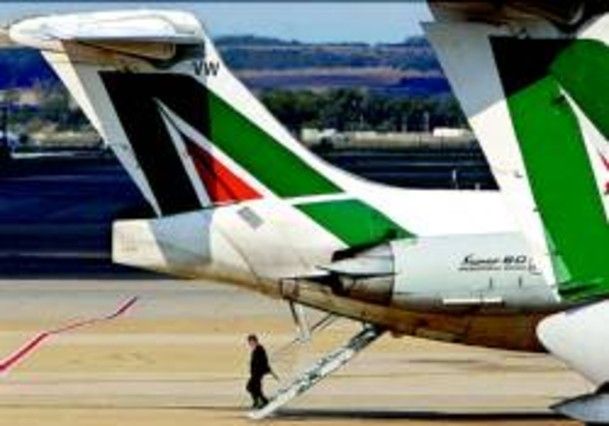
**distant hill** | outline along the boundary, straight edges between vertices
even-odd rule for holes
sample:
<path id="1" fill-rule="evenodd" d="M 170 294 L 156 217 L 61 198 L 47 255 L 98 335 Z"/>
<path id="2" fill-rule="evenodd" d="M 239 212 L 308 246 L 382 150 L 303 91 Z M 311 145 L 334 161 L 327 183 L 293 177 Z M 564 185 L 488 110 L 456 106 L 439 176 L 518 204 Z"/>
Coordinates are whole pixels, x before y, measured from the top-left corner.
<path id="1" fill-rule="evenodd" d="M 228 35 L 218 37 L 214 40 L 217 46 L 227 47 L 232 46 L 267 46 L 290 45 L 302 45 L 299 41 L 294 40 L 288 41 L 277 38 L 253 35 Z"/>
<path id="2" fill-rule="evenodd" d="M 270 38 L 263 38 L 252 36 L 219 37 L 216 42 L 226 61 L 234 70 L 249 69 L 268 69 L 275 70 L 320 67 L 326 68 L 333 67 L 390 67 L 402 70 L 413 70 L 427 72 L 432 71 L 439 72 L 440 68 L 432 48 L 423 37 L 412 37 L 402 43 L 370 45 L 363 43 L 306 44 L 293 41 L 288 42 Z"/>
<path id="3" fill-rule="evenodd" d="M 315 89 L 361 87 L 397 95 L 409 94 L 424 95 L 447 93 L 449 89 L 433 51 L 426 40 L 421 37 L 408 38 L 403 43 L 370 45 L 363 43 L 304 43 L 249 35 L 220 37 L 215 40 L 227 64 L 238 73 L 253 90 L 261 90 L 269 88 L 297 89 L 306 88 Z M 57 84 L 57 78 L 38 52 L 26 48 L 20 49 L 0 50 L 0 90 L 12 87 L 30 87 L 35 84 Z"/>

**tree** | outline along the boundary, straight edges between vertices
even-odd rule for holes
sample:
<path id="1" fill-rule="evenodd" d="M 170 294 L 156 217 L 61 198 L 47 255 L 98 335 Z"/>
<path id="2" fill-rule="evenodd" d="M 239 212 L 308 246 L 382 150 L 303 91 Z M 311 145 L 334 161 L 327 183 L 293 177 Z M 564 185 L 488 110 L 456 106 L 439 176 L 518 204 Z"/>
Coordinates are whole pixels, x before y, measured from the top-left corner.
<path id="1" fill-rule="evenodd" d="M 334 128 L 339 131 L 362 130 L 393 131 L 419 131 L 438 126 L 465 127 L 466 121 L 456 100 L 451 96 L 429 98 L 413 97 L 396 97 L 370 91 L 351 89 L 338 89 L 321 92 L 301 91 L 270 90 L 262 94 L 261 100 L 280 121 L 293 132 L 298 133 L 303 127 Z"/>

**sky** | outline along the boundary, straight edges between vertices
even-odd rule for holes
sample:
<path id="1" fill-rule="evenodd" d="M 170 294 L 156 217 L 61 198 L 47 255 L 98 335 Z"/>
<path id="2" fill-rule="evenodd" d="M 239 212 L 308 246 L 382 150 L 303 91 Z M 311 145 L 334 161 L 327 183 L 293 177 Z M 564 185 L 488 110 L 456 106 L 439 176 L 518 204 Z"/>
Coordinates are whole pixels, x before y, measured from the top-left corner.
<path id="1" fill-rule="evenodd" d="M 362 42 L 371 43 L 403 41 L 409 35 L 421 34 L 420 22 L 430 20 L 430 14 L 425 2 L 405 2 L 388 3 L 348 2 L 329 3 L 325 2 L 302 3 L 284 2 L 265 3 L 259 2 L 188 2 L 180 3 L 160 2 L 154 3 L 154 7 L 172 8 L 192 11 L 198 15 L 213 36 L 236 34 L 250 34 L 309 42 Z M 151 2 L 112 3 L 78 2 L 45 3 L 3 2 L 0 11 L 0 23 L 4 24 L 20 17 L 35 14 L 97 9 L 116 9 L 134 7 L 151 7 Z"/>

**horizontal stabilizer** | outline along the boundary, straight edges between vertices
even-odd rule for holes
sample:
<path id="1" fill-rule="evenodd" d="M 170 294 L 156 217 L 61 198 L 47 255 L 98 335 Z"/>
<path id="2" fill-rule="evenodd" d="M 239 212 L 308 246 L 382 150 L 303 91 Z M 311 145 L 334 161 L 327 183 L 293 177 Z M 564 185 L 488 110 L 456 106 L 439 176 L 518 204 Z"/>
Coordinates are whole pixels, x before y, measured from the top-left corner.
<path id="1" fill-rule="evenodd" d="M 177 44 L 195 44 L 200 43 L 202 37 L 200 27 L 196 21 L 191 15 L 180 13 L 148 11 L 143 10 L 136 12 L 103 12 L 82 14 L 50 16 L 35 18 L 11 26 L 11 37 L 16 41 L 27 45 L 30 37 L 37 39 L 72 41 L 106 41 L 157 42 Z"/>

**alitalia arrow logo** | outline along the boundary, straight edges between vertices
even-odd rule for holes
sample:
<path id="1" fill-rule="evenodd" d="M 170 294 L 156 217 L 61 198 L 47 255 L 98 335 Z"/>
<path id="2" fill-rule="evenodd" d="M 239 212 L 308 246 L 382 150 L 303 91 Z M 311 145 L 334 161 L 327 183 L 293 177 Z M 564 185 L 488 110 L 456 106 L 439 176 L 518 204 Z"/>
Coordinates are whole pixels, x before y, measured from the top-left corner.
<path id="1" fill-rule="evenodd" d="M 204 187 L 209 201 L 216 204 L 244 201 L 261 198 L 261 193 L 256 190 L 242 178 L 234 172 L 218 158 L 219 150 L 215 147 L 201 134 L 195 129 L 190 126 L 160 101 L 157 100 L 161 114 L 173 143 L 178 151 L 185 149 L 200 181 Z"/>
<path id="2" fill-rule="evenodd" d="M 130 140 L 138 159 L 164 214 L 172 214 L 220 204 L 267 199 L 283 200 L 299 212 L 302 219 L 306 217 L 349 247 L 370 246 L 398 238 L 408 238 L 414 236 L 379 209 L 347 193 L 333 180 L 281 139 L 282 135 L 268 131 L 264 120 L 247 116 L 236 108 L 241 99 L 225 100 L 192 76 L 184 74 L 99 72 L 124 130 Z"/>

